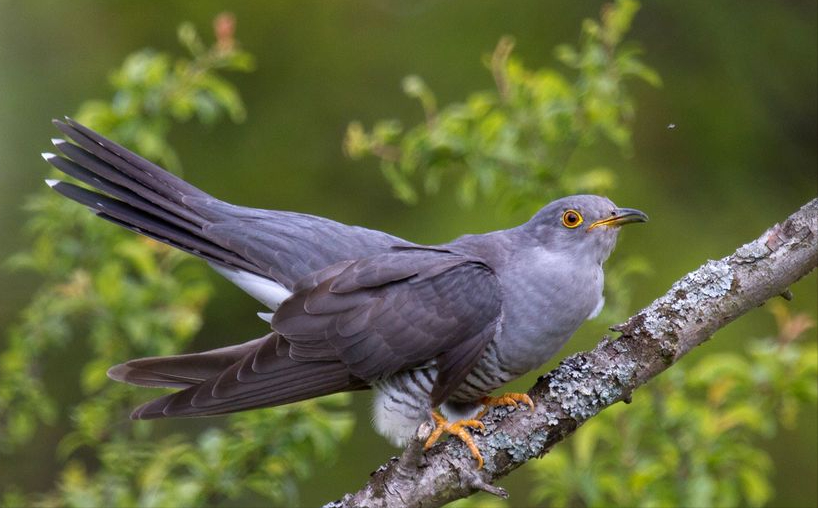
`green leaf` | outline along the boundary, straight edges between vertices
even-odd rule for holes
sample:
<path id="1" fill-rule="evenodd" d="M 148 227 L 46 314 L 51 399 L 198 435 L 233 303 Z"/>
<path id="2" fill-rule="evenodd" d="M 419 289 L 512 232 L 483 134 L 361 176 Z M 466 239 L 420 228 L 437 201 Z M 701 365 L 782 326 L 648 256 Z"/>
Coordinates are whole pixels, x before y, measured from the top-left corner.
<path id="1" fill-rule="evenodd" d="M 741 482 L 743 492 L 749 506 L 756 507 L 764 506 L 771 497 L 772 491 L 769 480 L 759 471 L 752 467 L 745 467 L 740 470 L 739 475 Z"/>

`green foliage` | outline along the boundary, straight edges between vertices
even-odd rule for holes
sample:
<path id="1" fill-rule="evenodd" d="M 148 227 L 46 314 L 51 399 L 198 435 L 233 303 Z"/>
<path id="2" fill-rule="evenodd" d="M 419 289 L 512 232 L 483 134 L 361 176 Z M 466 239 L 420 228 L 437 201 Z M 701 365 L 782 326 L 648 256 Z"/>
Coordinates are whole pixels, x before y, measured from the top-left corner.
<path id="1" fill-rule="evenodd" d="M 634 0 L 622 0 L 603 9 L 601 22 L 587 20 L 583 23 L 581 43 L 578 48 L 566 45 L 557 48 L 556 57 L 576 73 L 573 79 L 551 69 L 529 69 L 511 55 L 513 39 L 503 37 L 486 63 L 494 78 L 496 89 L 473 93 L 462 102 L 439 108 L 434 94 L 419 76 L 408 76 L 403 83 L 404 93 L 420 101 L 426 121 L 407 130 L 396 120 L 380 121 L 368 132 L 357 121 L 348 127 L 344 146 L 349 155 L 356 158 L 371 155 L 379 158 L 381 169 L 399 198 L 408 202 L 416 202 L 418 181 L 427 193 L 437 192 L 444 178 L 457 178 L 457 194 L 461 202 L 471 205 L 479 194 L 508 201 L 512 206 L 533 209 L 554 197 L 581 192 L 603 193 L 613 185 L 614 173 L 609 167 L 576 168 L 571 163 L 577 151 L 606 140 L 626 151 L 630 148 L 630 123 L 635 109 L 625 83 L 635 77 L 658 86 L 660 81 L 657 74 L 642 63 L 635 47 L 621 43 L 639 6 Z"/>
<path id="2" fill-rule="evenodd" d="M 294 481 L 309 475 L 311 462 L 332 460 L 339 442 L 352 431 L 352 415 L 343 409 L 349 397 L 342 395 L 287 408 L 236 415 L 228 419 L 225 428 L 210 427 L 194 438 L 173 435 L 162 437 L 150 422 L 123 423 L 123 418 L 146 394 L 107 379 L 105 372 L 111 366 L 133 357 L 174 354 L 183 350 L 201 326 L 201 311 L 213 290 L 204 264 L 181 252 L 105 223 L 83 208 L 44 188 L 27 202 L 32 215 L 25 227 L 32 237 L 32 248 L 7 260 L 10 267 L 34 270 L 45 281 L 8 336 L 8 347 L 0 356 L 0 451 L 9 453 L 30 441 L 39 428 L 58 424 L 68 410 L 71 429 L 60 441 L 56 457 L 65 464 L 57 489 L 42 495 L 28 495 L 13 489 L 2 493 L 3 504 L 54 506 L 135 506 L 202 505 L 253 493 L 281 503 L 293 502 L 297 494 Z M 194 118 L 211 124 L 227 113 L 235 122 L 244 119 L 244 108 L 238 92 L 218 71 L 250 71 L 253 59 L 233 39 L 234 19 L 224 13 L 215 20 L 216 42 L 207 48 L 190 23 L 181 25 L 178 37 L 191 56 L 183 59 L 149 49 L 132 54 L 110 77 L 116 91 L 112 102 L 90 101 L 81 106 L 77 119 L 173 169 L 179 170 L 178 158 L 165 139 L 172 124 Z M 67 357 L 81 363 L 71 352 L 80 351 L 86 362 L 74 371 L 76 377 L 49 384 L 43 367 Z M 67 394 L 79 392 L 79 402 Z"/>
<path id="3" fill-rule="evenodd" d="M 162 161 L 169 168 L 178 169 L 180 165 L 174 152 L 167 142 L 167 135 L 173 121 L 184 122 L 194 117 L 207 124 L 215 123 L 225 112 L 235 122 L 241 122 L 246 116 L 245 107 L 236 88 L 216 72 L 220 70 L 249 72 L 254 68 L 254 57 L 239 48 L 233 37 L 235 21 L 231 15 L 223 14 L 214 21 L 217 39 L 213 47 L 206 47 L 191 23 L 183 23 L 178 30 L 179 41 L 191 54 L 192 58 L 174 58 L 168 54 L 149 49 L 138 51 L 128 56 L 120 68 L 112 73 L 110 80 L 116 92 L 111 101 L 86 101 L 79 110 L 78 119 L 129 143 L 138 153 L 152 160 Z"/>
<path id="4" fill-rule="evenodd" d="M 792 429 L 800 407 L 815 404 L 818 397 L 818 350 L 814 341 L 803 340 L 802 333 L 814 325 L 806 315 L 790 316 L 782 303 L 771 302 L 781 329 L 778 336 L 750 342 L 745 354 L 737 352 L 711 354 L 690 365 L 684 361 L 674 366 L 634 395 L 632 404 L 613 406 L 589 421 L 563 446 L 558 446 L 543 459 L 531 464 L 536 486 L 532 494 L 532 501 L 557 507 L 578 506 L 707 506 L 720 507 L 765 505 L 773 494 L 771 482 L 772 460 L 757 444 L 773 437 L 780 426 Z"/>
<path id="5" fill-rule="evenodd" d="M 177 435 L 154 441 L 115 438 L 97 449 L 100 466 L 97 472 L 89 473 L 85 464 L 78 460 L 69 461 L 61 475 L 59 491 L 36 499 L 39 506 L 128 506 L 151 507 L 178 506 L 208 506 L 254 493 L 278 504 L 289 505 L 297 500 L 296 480 L 308 477 L 314 462 L 334 460 L 338 442 L 348 435 L 354 423 L 350 413 L 341 410 L 349 399 L 343 395 L 322 399 L 321 403 L 310 401 L 295 406 L 250 412 L 232 418 L 227 429 L 207 428 L 194 440 Z"/>
<path id="6" fill-rule="evenodd" d="M 447 508 L 504 508 L 508 506 L 508 503 L 501 499 L 493 495 L 481 492 L 479 492 L 469 497 L 455 501 L 446 505 Z"/>

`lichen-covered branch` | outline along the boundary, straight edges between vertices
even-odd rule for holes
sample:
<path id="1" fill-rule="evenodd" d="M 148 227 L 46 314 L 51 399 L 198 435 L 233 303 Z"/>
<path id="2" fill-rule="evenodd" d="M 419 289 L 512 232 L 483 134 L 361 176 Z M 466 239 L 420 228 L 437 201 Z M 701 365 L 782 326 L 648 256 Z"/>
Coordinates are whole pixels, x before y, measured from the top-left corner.
<path id="1" fill-rule="evenodd" d="M 772 227 L 756 240 L 741 247 L 731 255 L 717 261 L 709 261 L 674 284 L 666 294 L 613 330 L 622 335 L 614 340 L 606 336 L 592 351 L 579 353 L 565 359 L 555 370 L 540 378 L 529 394 L 535 402 L 534 410 L 496 408 L 483 418 L 487 430 L 474 436 L 485 460 L 485 467 L 478 471 L 468 450 L 459 440 L 450 440 L 423 454 L 421 444 L 430 431 L 429 426 L 420 426 L 417 438 L 402 455 L 381 466 L 362 489 L 326 506 L 331 507 L 435 507 L 482 490 L 505 496 L 505 492 L 491 483 L 534 457 L 539 457 L 607 406 L 629 400 L 631 392 L 668 367 L 723 326 L 775 296 L 789 296 L 788 287 L 818 266 L 818 199 L 813 199 L 785 221 Z"/>

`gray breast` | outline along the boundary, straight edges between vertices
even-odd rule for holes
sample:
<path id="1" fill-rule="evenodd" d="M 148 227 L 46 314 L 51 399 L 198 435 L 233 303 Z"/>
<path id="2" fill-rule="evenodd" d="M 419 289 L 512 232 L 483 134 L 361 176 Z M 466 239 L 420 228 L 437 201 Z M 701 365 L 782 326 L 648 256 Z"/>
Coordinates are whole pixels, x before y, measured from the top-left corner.
<path id="1" fill-rule="evenodd" d="M 598 305 L 602 297 L 603 275 L 601 266 L 592 260 L 574 258 L 562 253 L 551 253 L 540 246 L 519 253 L 519 259 L 504 265 L 500 274 L 503 291 L 503 314 L 501 322 L 501 332 L 497 338 L 496 353 L 504 368 L 519 375 L 538 367 L 554 355 Z"/>

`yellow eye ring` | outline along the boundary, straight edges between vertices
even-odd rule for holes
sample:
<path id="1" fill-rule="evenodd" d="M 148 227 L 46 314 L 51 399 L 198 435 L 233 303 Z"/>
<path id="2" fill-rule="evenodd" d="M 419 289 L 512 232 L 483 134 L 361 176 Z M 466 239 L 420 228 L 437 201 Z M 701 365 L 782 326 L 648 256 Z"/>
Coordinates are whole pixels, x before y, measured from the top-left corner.
<path id="1" fill-rule="evenodd" d="M 577 210 L 569 209 L 563 213 L 562 218 L 562 225 L 567 228 L 572 229 L 576 228 L 583 223 L 583 217 Z"/>

